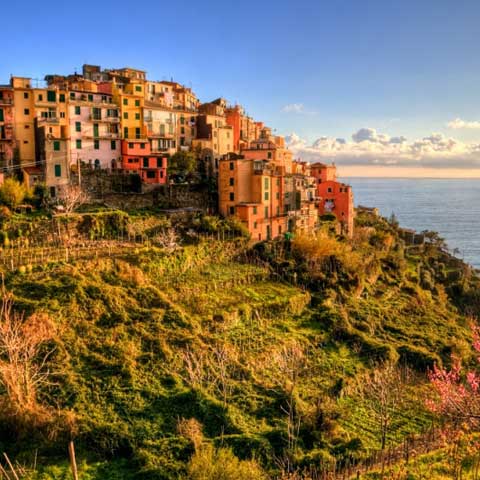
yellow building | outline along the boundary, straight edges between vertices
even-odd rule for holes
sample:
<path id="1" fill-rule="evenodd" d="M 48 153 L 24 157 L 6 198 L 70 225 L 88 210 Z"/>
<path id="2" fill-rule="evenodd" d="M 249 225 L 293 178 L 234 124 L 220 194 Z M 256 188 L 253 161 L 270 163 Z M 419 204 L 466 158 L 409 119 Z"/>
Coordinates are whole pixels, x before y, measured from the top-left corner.
<path id="1" fill-rule="evenodd" d="M 144 126 L 143 112 L 144 104 L 144 85 L 143 81 L 133 80 L 128 83 L 113 83 L 113 95 L 114 101 L 120 108 L 120 113 L 121 131 L 123 139 L 142 139 L 146 138 L 146 134 Z"/>
<path id="2" fill-rule="evenodd" d="M 15 135 L 18 152 L 18 159 L 21 165 L 33 165 L 35 162 L 35 129 L 34 125 L 35 113 L 34 99 L 31 87 L 31 79 L 20 77 L 12 77 L 11 84 L 14 90 L 14 115 Z"/>

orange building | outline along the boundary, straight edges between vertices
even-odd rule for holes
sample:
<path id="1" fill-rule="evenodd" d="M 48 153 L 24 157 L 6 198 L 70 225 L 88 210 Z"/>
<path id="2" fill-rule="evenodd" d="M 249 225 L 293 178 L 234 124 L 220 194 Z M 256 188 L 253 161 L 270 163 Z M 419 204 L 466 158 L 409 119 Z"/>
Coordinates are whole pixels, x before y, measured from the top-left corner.
<path id="1" fill-rule="evenodd" d="M 16 145 L 14 135 L 14 92 L 11 86 L 6 85 L 4 86 L 0 86 L 0 168 L 11 168 L 13 165 L 14 157 L 14 153 Z"/>
<path id="2" fill-rule="evenodd" d="M 164 155 L 152 153 L 150 143 L 145 140 L 139 140 L 129 139 L 127 140 L 122 140 L 122 167 L 125 172 L 130 173 L 135 173 L 139 175 L 144 183 L 151 184 L 165 184 L 167 181 L 167 159 Z"/>
<path id="3" fill-rule="evenodd" d="M 329 213 L 334 214 L 342 227 L 342 232 L 350 236 L 353 236 L 354 220 L 354 209 L 353 192 L 351 186 L 337 181 L 336 170 L 336 165 L 326 165 L 322 163 L 316 163 L 311 165 L 311 174 L 316 180 L 316 189 L 319 213 L 321 215 Z"/>

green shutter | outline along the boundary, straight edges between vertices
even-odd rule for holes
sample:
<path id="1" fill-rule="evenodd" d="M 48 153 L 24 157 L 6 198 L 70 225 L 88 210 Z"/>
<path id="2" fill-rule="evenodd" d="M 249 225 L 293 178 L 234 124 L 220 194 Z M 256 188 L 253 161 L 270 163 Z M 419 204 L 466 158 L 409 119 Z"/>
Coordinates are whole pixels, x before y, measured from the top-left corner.
<path id="1" fill-rule="evenodd" d="M 51 90 L 48 90 L 47 93 L 47 100 L 50 102 L 55 102 L 56 100 L 56 92 Z"/>
<path id="2" fill-rule="evenodd" d="M 4 113 L 3 109 L 0 109 L 0 121 L 2 121 L 3 123 L 4 119 Z"/>
<path id="3" fill-rule="evenodd" d="M 60 102 L 64 103 L 65 101 L 65 94 L 59 94 L 59 102 Z"/>
<path id="4" fill-rule="evenodd" d="M 75 122 L 75 131 L 77 132 L 81 132 L 81 122 Z"/>
<path id="5" fill-rule="evenodd" d="M 53 147 L 54 151 L 60 151 L 60 142 L 58 141 L 54 141 L 53 143 Z"/>
<path id="6" fill-rule="evenodd" d="M 113 140 L 111 142 L 111 150 L 115 150 L 116 148 L 116 142 L 117 141 Z"/>
<path id="7" fill-rule="evenodd" d="M 82 147 L 82 141 L 80 140 L 76 140 L 76 147 L 77 149 L 81 149 Z"/>
<path id="8" fill-rule="evenodd" d="M 100 140 L 94 140 L 94 149 L 98 150 L 100 148 L 99 141 Z"/>
<path id="9" fill-rule="evenodd" d="M 55 173 L 55 177 L 61 177 L 61 165 L 57 164 L 55 164 L 54 169 Z"/>
<path id="10" fill-rule="evenodd" d="M 93 127 L 93 133 L 94 137 L 99 137 L 99 126 L 98 124 L 94 124 Z"/>
<path id="11" fill-rule="evenodd" d="M 79 106 L 75 106 L 75 113 L 76 115 L 80 115 L 81 113 L 81 107 Z"/>

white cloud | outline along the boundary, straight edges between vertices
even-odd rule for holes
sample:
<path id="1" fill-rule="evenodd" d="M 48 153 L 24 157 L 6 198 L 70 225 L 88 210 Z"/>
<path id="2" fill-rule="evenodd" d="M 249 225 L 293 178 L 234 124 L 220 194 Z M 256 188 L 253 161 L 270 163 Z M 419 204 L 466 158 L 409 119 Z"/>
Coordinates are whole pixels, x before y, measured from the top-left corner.
<path id="1" fill-rule="evenodd" d="M 447 124 L 448 128 L 455 129 L 480 129 L 480 121 L 466 121 L 459 118 L 456 118 Z"/>
<path id="2" fill-rule="evenodd" d="M 290 113 L 302 113 L 304 110 L 304 105 L 301 103 L 291 103 L 293 104 L 288 104 L 283 107 L 282 110 L 283 112 Z"/>
<path id="3" fill-rule="evenodd" d="M 438 132 L 409 142 L 404 136 L 390 136 L 378 133 L 374 128 L 362 128 L 353 134 L 351 141 L 330 137 L 320 137 L 310 144 L 294 133 L 287 137 L 287 143 L 296 156 L 308 161 L 321 161 L 325 162 L 334 161 L 339 165 L 357 166 L 364 165 L 436 168 L 454 168 L 459 169 L 480 168 L 480 143 L 465 143 L 455 139 L 446 137 Z"/>
<path id="4" fill-rule="evenodd" d="M 310 115 L 314 115 L 318 112 L 313 111 L 309 111 L 305 109 L 305 107 L 303 103 L 291 103 L 293 104 L 288 104 L 281 108 L 282 112 L 287 113 L 303 114 Z"/>

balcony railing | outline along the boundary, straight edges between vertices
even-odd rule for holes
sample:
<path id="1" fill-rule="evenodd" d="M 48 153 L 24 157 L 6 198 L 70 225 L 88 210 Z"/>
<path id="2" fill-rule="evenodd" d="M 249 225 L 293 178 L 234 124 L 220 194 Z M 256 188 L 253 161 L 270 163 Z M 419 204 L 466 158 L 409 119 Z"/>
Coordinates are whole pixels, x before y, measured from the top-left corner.
<path id="1" fill-rule="evenodd" d="M 90 121 L 95 122 L 101 122 L 116 123 L 120 122 L 120 118 L 119 117 L 109 116 L 104 117 L 91 115 L 90 114 L 89 119 Z"/>
<path id="2" fill-rule="evenodd" d="M 4 98 L 0 98 L 0 105 L 13 105 L 13 100 L 12 98 L 8 98 L 2 97 Z"/>
<path id="3" fill-rule="evenodd" d="M 59 117 L 55 117 L 51 116 L 53 117 L 38 117 L 38 122 L 41 123 L 58 124 L 60 120 L 60 118 Z"/>

